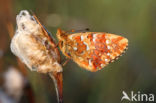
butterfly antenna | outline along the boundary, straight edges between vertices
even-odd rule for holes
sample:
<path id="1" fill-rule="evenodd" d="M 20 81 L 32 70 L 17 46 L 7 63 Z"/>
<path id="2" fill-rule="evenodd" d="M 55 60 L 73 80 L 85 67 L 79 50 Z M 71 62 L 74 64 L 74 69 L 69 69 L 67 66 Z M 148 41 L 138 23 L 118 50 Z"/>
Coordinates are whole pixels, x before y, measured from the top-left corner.
<path id="1" fill-rule="evenodd" d="M 85 32 L 91 30 L 88 28 L 84 28 L 86 29 L 74 30 L 74 32 Z"/>
<path id="2" fill-rule="evenodd" d="M 86 31 L 90 31 L 90 29 L 88 28 L 85 29 Z"/>

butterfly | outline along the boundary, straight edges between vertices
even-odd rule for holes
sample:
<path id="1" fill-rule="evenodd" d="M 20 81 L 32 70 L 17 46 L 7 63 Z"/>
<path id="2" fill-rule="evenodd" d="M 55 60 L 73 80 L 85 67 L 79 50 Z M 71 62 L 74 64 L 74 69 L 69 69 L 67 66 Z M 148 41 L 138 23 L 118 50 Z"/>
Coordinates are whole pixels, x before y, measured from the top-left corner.
<path id="1" fill-rule="evenodd" d="M 81 67 L 89 71 L 94 72 L 100 70 L 123 54 L 127 48 L 128 44 L 128 39 L 125 38 L 121 36 L 113 34 L 101 32 L 83 32 L 73 33 L 75 32 L 69 33 L 64 31 L 60 29 L 58 29 L 56 34 L 59 41 L 59 45 L 60 49 L 64 55 L 68 58 L 73 60 L 75 62 Z"/>

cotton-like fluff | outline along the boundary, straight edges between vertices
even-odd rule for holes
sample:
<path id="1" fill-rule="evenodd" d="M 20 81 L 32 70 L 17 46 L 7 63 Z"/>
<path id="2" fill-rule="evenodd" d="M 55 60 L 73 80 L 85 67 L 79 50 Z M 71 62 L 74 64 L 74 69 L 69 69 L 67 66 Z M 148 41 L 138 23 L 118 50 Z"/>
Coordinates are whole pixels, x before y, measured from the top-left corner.
<path id="1" fill-rule="evenodd" d="M 25 63 L 30 70 L 36 71 L 41 73 L 56 72 L 62 72 L 62 68 L 59 62 L 60 60 L 60 55 L 57 48 L 55 43 L 53 39 L 49 36 L 49 34 L 45 29 L 40 23 L 36 17 L 30 15 L 28 11 L 24 10 L 22 10 L 16 18 L 17 24 L 17 29 L 14 36 L 11 41 L 11 50 L 16 56 L 20 58 L 21 61 Z"/>

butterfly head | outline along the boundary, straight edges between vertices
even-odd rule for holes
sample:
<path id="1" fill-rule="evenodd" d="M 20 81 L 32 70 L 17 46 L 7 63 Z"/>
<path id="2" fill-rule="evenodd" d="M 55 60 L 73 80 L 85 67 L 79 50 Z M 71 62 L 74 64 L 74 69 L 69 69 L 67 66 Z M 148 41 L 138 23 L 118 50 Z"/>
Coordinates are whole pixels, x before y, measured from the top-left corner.
<path id="1" fill-rule="evenodd" d="M 64 40 L 66 36 L 66 32 L 60 29 L 57 29 L 57 34 L 56 35 L 59 40 L 64 41 Z"/>
<path id="2" fill-rule="evenodd" d="M 59 46 L 61 50 L 65 45 L 67 39 L 65 38 L 67 37 L 66 32 L 60 29 L 59 30 L 58 28 L 57 33 L 56 35 L 59 41 Z"/>

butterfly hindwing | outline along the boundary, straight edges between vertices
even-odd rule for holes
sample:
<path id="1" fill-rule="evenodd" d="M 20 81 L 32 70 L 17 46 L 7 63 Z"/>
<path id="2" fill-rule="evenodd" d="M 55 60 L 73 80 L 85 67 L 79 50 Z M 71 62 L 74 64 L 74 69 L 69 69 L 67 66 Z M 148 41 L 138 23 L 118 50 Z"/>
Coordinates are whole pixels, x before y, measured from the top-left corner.
<path id="1" fill-rule="evenodd" d="M 80 66 L 88 70 L 93 72 L 101 69 L 118 57 L 124 52 L 128 45 L 128 41 L 126 38 L 113 34 L 106 33 L 102 32 L 85 32 L 83 33 L 77 33 L 69 34 L 62 36 L 65 40 L 63 40 L 64 44 L 60 49 L 63 51 L 63 54 L 72 59 Z"/>

